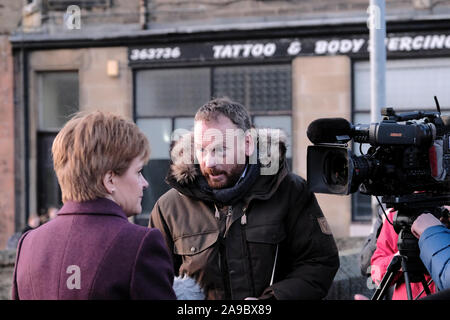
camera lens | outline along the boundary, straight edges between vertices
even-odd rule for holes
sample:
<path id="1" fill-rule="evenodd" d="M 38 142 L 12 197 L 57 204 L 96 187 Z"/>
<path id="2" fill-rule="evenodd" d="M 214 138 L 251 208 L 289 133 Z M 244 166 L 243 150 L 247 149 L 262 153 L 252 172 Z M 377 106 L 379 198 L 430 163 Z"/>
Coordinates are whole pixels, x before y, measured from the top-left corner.
<path id="1" fill-rule="evenodd" d="M 344 145 L 319 145 L 317 146 L 308 146 L 308 150 L 307 159 L 308 163 L 307 170 L 307 180 L 309 186 L 313 192 L 335 194 L 349 194 L 349 187 L 353 169 L 352 162 L 349 162 L 351 153 Z"/>
<path id="2" fill-rule="evenodd" d="M 326 157 L 324 163 L 324 169 L 323 171 L 325 174 L 326 183 L 330 185 L 338 185 L 343 186 L 347 185 L 348 181 L 348 160 L 343 156 L 341 152 L 336 152 L 330 151 Z"/>

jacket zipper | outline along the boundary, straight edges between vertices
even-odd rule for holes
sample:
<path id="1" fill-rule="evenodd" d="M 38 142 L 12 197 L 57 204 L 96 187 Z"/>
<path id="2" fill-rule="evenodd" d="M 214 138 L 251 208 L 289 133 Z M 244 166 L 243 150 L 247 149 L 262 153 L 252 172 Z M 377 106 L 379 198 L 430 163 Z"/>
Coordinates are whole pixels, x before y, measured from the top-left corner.
<path id="1" fill-rule="evenodd" d="M 229 206 L 227 212 L 225 222 L 225 227 L 224 236 L 222 237 L 226 238 L 229 228 L 229 223 L 232 218 L 232 206 Z"/>
<path id="2" fill-rule="evenodd" d="M 246 207 L 244 207 L 243 210 L 243 215 L 241 218 L 241 234 L 243 243 L 244 253 L 247 258 L 247 261 L 248 273 L 247 273 L 252 292 L 252 296 L 254 297 L 256 296 L 256 292 L 253 273 L 252 261 L 251 254 L 249 246 L 246 235 L 246 230 L 247 218 Z"/>
<path id="3" fill-rule="evenodd" d="M 220 239 L 219 240 L 218 256 L 219 264 L 219 270 L 221 271 L 224 288 L 224 295 L 226 300 L 232 299 L 230 279 L 228 275 L 229 270 L 228 269 L 228 264 L 227 260 L 226 247 L 224 243 L 226 238 L 226 225 L 225 227 L 225 231 L 223 236 L 219 235 Z M 220 221 L 220 213 L 215 203 L 215 218 Z M 226 221 L 227 222 L 229 213 L 227 214 Z M 231 212 L 229 208 L 228 213 Z M 223 254 L 221 253 L 223 248 Z"/>

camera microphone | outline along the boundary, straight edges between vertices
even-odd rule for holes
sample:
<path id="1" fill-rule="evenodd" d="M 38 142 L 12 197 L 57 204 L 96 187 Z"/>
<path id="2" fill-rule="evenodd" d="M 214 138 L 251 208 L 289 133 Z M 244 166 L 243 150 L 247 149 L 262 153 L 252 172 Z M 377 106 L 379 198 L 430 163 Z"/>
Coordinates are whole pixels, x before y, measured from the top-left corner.
<path id="1" fill-rule="evenodd" d="M 322 118 L 313 121 L 308 127 L 307 132 L 307 136 L 310 141 L 315 144 L 320 143 L 334 143 L 338 142 L 347 141 L 351 138 L 353 129 L 351 123 L 345 119 L 341 118 Z"/>

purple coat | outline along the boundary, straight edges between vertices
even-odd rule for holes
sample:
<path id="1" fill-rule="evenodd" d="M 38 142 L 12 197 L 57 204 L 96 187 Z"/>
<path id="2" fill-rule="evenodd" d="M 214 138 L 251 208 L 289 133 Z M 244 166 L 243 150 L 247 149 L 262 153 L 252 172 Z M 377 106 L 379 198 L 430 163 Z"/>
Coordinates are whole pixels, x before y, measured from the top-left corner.
<path id="1" fill-rule="evenodd" d="M 160 231 L 156 229 L 151 229 L 130 223 L 121 208 L 114 202 L 104 198 L 81 203 L 67 202 L 61 209 L 55 219 L 23 235 L 19 242 L 13 279 L 12 299 L 176 299 L 172 286 L 174 277 L 171 258 L 168 253 Z"/>

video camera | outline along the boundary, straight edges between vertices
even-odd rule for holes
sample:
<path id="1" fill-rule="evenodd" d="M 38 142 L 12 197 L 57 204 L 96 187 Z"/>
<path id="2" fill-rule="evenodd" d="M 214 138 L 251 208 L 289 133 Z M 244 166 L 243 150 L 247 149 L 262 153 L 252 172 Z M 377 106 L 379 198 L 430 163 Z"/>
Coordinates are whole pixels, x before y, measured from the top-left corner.
<path id="1" fill-rule="evenodd" d="M 436 194 L 450 193 L 450 117 L 441 116 L 439 112 L 433 112 L 421 111 L 398 114 L 391 108 L 382 109 L 383 120 L 379 123 L 353 125 L 343 118 L 326 118 L 313 121 L 308 127 L 307 136 L 315 145 L 308 147 L 307 160 L 307 180 L 313 192 L 333 194 L 348 194 L 356 192 L 359 188 L 360 192 L 364 194 L 385 196 L 392 195 L 399 196 L 411 194 L 417 191 Z M 351 139 L 362 144 L 369 143 L 370 147 L 365 155 L 357 156 L 346 146 Z"/>
<path id="2" fill-rule="evenodd" d="M 307 129 L 307 136 L 314 145 L 308 147 L 307 158 L 307 182 L 312 192 L 347 195 L 358 190 L 366 195 L 382 196 L 382 202 L 397 211 L 393 224 L 394 229 L 399 235 L 397 244 L 400 254 L 400 259 L 393 259 L 387 272 L 373 298 L 378 299 L 384 295 L 391 276 L 403 268 L 408 294 L 408 298 L 412 298 L 410 282 L 421 282 L 428 293 L 423 274 L 427 272 L 421 261 L 417 239 L 411 233 L 411 225 L 420 214 L 428 211 L 438 217 L 448 218 L 448 210 L 441 206 L 450 205 L 450 117 L 441 115 L 439 104 L 435 96 L 437 112 L 427 111 L 418 111 L 398 114 L 391 108 L 382 109 L 383 120 L 379 123 L 353 125 L 343 118 L 326 118 L 314 120 Z M 348 143 L 352 140 L 361 144 L 370 144 L 367 153 L 357 156 L 348 147 Z"/>

